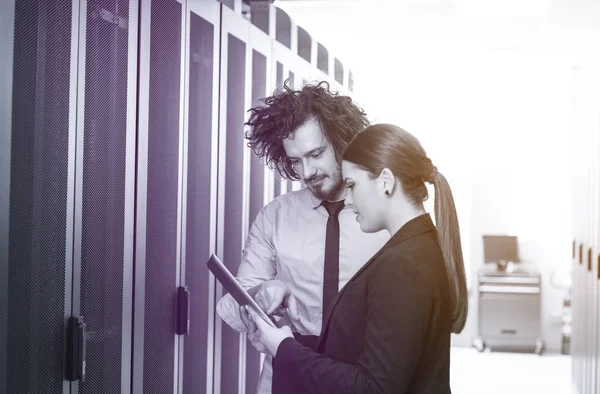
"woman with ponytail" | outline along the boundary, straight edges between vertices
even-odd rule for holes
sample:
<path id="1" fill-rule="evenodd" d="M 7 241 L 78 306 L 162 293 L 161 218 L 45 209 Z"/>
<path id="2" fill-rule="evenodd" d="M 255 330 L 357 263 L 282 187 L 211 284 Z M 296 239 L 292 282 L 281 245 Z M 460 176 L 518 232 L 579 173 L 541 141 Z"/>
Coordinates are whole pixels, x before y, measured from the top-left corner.
<path id="1" fill-rule="evenodd" d="M 243 314 L 246 325 L 250 325 L 274 359 L 274 393 L 382 393 L 449 394 L 450 334 L 461 332 L 465 324 L 468 308 L 466 283 L 457 217 L 451 191 L 446 179 L 436 168 L 417 139 L 413 135 L 394 125 L 378 124 L 368 127 L 355 138 L 343 154 L 342 172 L 347 189 L 346 204 L 352 204 L 362 231 L 371 233 L 386 229 L 392 237 L 378 253 L 373 256 L 341 290 L 328 316 L 323 316 L 323 328 L 315 350 L 302 345 L 288 335 L 286 330 L 269 326 L 251 311 Z M 429 197 L 425 183 L 431 183 L 435 190 L 435 226 L 422 203 Z"/>

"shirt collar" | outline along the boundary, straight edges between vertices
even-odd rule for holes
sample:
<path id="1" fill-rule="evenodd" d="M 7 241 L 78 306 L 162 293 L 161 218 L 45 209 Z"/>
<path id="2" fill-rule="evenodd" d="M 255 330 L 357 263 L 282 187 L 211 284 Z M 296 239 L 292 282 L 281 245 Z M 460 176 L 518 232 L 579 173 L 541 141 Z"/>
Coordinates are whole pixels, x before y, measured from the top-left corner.
<path id="1" fill-rule="evenodd" d="M 322 205 L 322 204 L 324 200 L 322 199 L 317 198 L 308 188 L 308 187 L 303 188 L 305 189 L 309 196 L 310 202 L 313 209 L 315 209 Z M 344 203 L 344 210 L 348 205 L 345 200 Z"/>
<path id="2" fill-rule="evenodd" d="M 309 195 L 310 200 L 312 208 L 315 209 L 319 207 L 322 204 L 323 200 L 316 197 L 308 188 L 309 187 L 305 187 L 306 190 Z"/>

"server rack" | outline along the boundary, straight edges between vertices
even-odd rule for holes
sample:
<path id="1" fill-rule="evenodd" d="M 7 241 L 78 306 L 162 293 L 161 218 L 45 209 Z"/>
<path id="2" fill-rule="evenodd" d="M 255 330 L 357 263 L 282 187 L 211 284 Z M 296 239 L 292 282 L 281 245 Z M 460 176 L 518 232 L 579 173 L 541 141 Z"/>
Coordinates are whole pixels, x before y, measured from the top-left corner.
<path id="1" fill-rule="evenodd" d="M 213 0 L 84 0 L 35 2 L 6 0 L 0 5 L 1 47 L 6 55 L 0 62 L 0 154 L 0 366 L 0 392 L 102 393 L 107 392 L 200 392 L 251 391 L 256 384 L 262 359 L 237 333 L 223 346 L 226 329 L 215 315 L 214 305 L 221 293 L 203 264 L 210 253 L 228 251 L 227 261 L 233 271 L 249 225 L 261 207 L 275 196 L 271 171 L 244 146 L 245 110 L 259 98 L 271 94 L 275 84 L 276 8 L 269 4 L 254 9 L 253 23 L 243 18 L 239 0 L 221 3 Z M 290 40 L 278 59 L 298 89 L 303 80 L 328 79 L 341 90 L 346 90 L 330 75 L 316 71 L 316 58 L 306 60 L 297 48 L 297 27 L 291 20 L 278 31 Z M 268 19 L 259 28 L 258 11 L 262 7 Z M 223 204 L 243 207 L 232 214 Z M 284 180 L 286 191 L 299 187 Z M 315 41 L 303 33 L 313 49 Z"/>

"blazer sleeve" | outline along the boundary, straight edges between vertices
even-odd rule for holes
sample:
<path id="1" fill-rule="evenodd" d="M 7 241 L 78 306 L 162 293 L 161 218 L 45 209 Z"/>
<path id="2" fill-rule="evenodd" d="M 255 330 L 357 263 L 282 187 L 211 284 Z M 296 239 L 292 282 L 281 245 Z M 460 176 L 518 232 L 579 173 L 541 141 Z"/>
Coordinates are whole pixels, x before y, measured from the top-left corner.
<path id="1" fill-rule="evenodd" d="M 428 335 L 433 301 L 433 290 L 423 274 L 418 271 L 418 261 L 401 261 L 397 256 L 382 256 L 369 281 L 367 297 L 367 326 L 364 338 L 356 338 L 364 341 L 364 349 L 356 365 L 347 364 L 330 358 L 301 345 L 290 337 L 280 344 L 275 359 L 276 367 L 289 372 L 304 384 L 306 391 L 313 393 L 404 393 L 408 392 L 410 382 L 419 364 L 421 353 Z M 408 252 L 405 258 L 410 259 Z"/>

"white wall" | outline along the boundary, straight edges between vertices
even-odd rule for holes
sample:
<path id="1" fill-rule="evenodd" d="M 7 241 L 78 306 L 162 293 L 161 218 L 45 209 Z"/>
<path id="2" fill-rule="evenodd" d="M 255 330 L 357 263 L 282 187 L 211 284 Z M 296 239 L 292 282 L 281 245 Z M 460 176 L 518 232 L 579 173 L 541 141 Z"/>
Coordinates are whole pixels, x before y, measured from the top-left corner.
<path id="1" fill-rule="evenodd" d="M 482 234 L 510 234 L 519 236 L 521 258 L 536 265 L 542 274 L 543 286 L 542 314 L 543 318 L 542 337 L 549 348 L 558 349 L 560 345 L 560 327 L 556 322 L 561 311 L 564 292 L 550 287 L 550 276 L 556 270 L 570 270 L 572 237 L 571 230 L 571 132 L 574 126 L 574 104 L 573 67 L 595 62 L 591 55 L 599 46 L 596 20 L 589 15 L 600 15 L 598 6 L 572 3 L 565 6 L 559 1 L 529 0 L 524 2 L 506 2 L 510 7 L 481 7 L 481 1 L 404 1 L 398 2 L 380 2 L 378 11 L 374 2 L 324 2 L 317 12 L 306 1 L 280 2 L 293 18 L 344 60 L 351 65 L 356 76 L 355 95 L 373 121 L 395 123 L 417 136 L 440 171 L 448 178 L 456 199 L 466 265 L 472 282 L 483 261 Z M 477 304 L 473 301 L 466 331 L 452 339 L 455 345 L 469 346 L 476 333 Z M 473 287 L 472 300 L 477 301 Z"/>
<path id="2" fill-rule="evenodd" d="M 570 68 L 551 59 L 525 56 L 518 53 L 494 53 L 476 55 L 462 67 L 449 61 L 440 69 L 429 70 L 424 67 L 418 70 L 401 67 L 395 80 L 401 88 L 394 96 L 387 95 L 389 108 L 380 119 L 401 125 L 418 137 L 441 172 L 448 176 L 456 199 L 463 240 L 465 259 L 472 280 L 483 262 L 482 234 L 510 234 L 519 236 L 521 258 L 536 265 L 543 275 L 543 336 L 549 348 L 560 348 L 560 327 L 552 322 L 553 316 L 560 315 L 563 292 L 550 287 L 549 278 L 553 271 L 570 268 L 571 188 L 569 125 L 571 104 Z M 476 334 L 476 303 L 472 303 L 468 328 L 460 338 L 455 338 L 455 344 L 469 345 Z"/>

